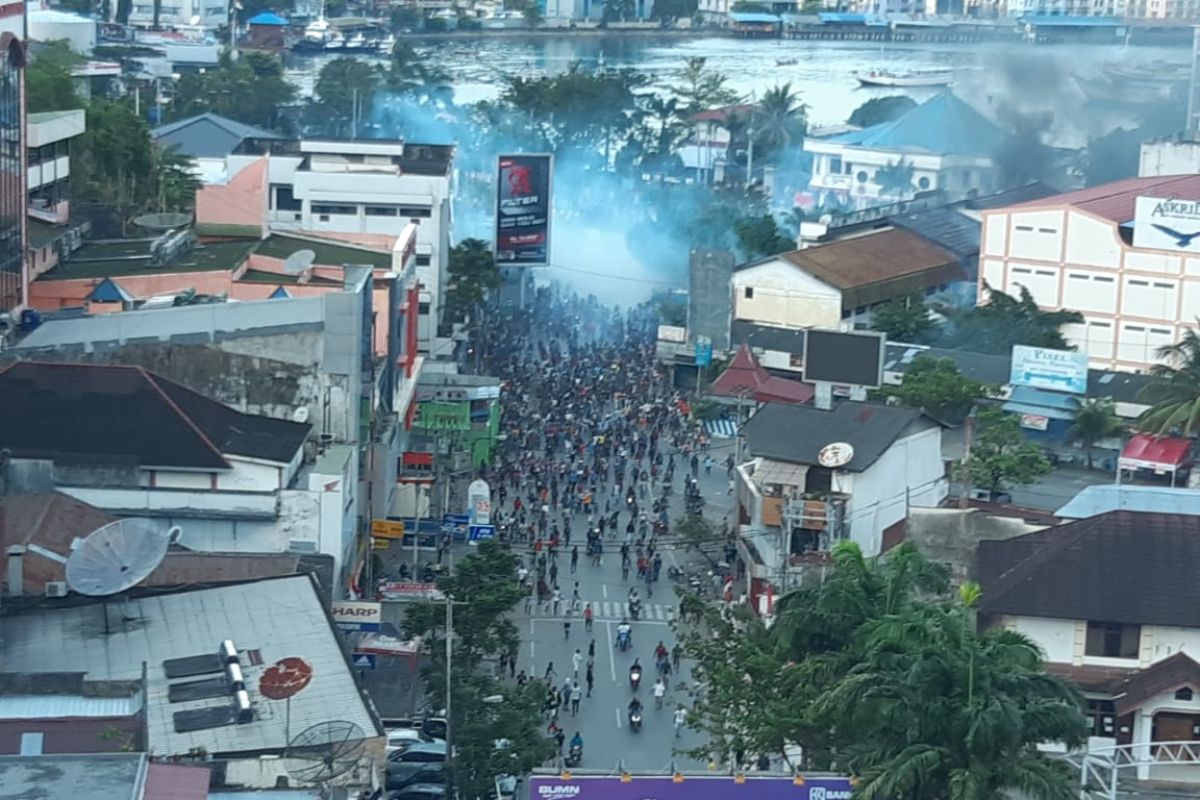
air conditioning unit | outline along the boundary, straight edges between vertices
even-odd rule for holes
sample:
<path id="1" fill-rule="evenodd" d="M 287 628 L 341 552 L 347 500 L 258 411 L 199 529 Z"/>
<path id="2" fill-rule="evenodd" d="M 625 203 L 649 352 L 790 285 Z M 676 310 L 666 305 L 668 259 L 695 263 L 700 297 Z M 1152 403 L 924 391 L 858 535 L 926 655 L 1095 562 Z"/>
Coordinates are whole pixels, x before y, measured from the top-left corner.
<path id="1" fill-rule="evenodd" d="M 49 598 L 62 598 L 67 596 L 68 592 L 68 587 L 66 581 L 48 581 L 45 586 L 45 596 Z"/>

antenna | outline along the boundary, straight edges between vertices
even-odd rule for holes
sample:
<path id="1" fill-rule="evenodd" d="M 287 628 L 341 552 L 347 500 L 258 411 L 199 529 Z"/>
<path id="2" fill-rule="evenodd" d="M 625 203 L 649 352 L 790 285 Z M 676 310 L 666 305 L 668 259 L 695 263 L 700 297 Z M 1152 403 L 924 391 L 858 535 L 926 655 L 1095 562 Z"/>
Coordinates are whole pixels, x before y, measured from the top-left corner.
<path id="1" fill-rule="evenodd" d="M 299 781 L 307 783 L 324 783 L 352 769 L 360 760 L 366 744 L 363 729 L 355 723 L 341 720 L 334 720 L 316 724 L 302 731 L 291 739 L 284 754 L 284 766 L 289 775 Z"/>
<path id="2" fill-rule="evenodd" d="M 295 252 L 288 256 L 284 263 L 284 270 L 286 274 L 293 275 L 302 273 L 316 260 L 316 253 L 310 249 L 303 249 Z"/>
<path id="3" fill-rule="evenodd" d="M 72 590 L 86 596 L 106 596 L 116 594 L 132 587 L 144 580 L 160 565 L 170 544 L 177 540 L 180 529 L 174 526 L 164 533 L 160 524 L 145 518 L 128 518 L 109 523 L 95 530 L 84 539 L 73 543 L 71 552 L 66 561 L 66 581 Z"/>

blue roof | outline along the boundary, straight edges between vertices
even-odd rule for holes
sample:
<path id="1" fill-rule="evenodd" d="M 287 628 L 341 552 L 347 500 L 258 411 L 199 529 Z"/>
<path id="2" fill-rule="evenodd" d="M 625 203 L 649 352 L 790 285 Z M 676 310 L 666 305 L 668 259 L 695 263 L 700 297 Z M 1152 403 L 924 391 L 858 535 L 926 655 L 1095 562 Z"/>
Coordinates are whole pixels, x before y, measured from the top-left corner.
<path id="1" fill-rule="evenodd" d="M 1084 487 L 1076 496 L 1055 512 L 1055 516 L 1070 519 L 1084 519 L 1116 510 L 1139 511 L 1200 516 L 1200 493 L 1192 489 L 1122 484 L 1104 484 Z"/>
<path id="2" fill-rule="evenodd" d="M 1077 403 L 1075 396 L 1068 394 L 1048 391 L 1026 386 L 1015 386 L 1012 390 L 1009 400 L 1002 405 L 1004 410 L 1016 413 L 1034 414 L 1057 420 L 1068 420 L 1073 418 Z"/>
<path id="3" fill-rule="evenodd" d="M 285 288 L 279 285 L 269 296 L 268 299 L 273 299 L 290 298 L 291 296 Z"/>
<path id="4" fill-rule="evenodd" d="M 111 278 L 105 278 L 92 290 L 87 299 L 92 302 L 110 303 L 111 302 L 129 302 L 133 298 Z"/>
<path id="5" fill-rule="evenodd" d="M 774 15 L 765 13 L 753 12 L 730 12 L 728 15 L 731 20 L 738 23 L 767 23 L 776 24 L 781 22 L 781 17 Z"/>
<path id="6" fill-rule="evenodd" d="M 1122 27 L 1126 24 L 1121 18 L 1112 17 L 1065 16 L 1055 15 L 1026 15 L 1019 20 L 1032 26 L 1049 27 Z"/>
<path id="7" fill-rule="evenodd" d="M 914 152 L 947 155 L 992 156 L 1005 136 L 1000 128 L 951 92 L 944 90 L 894 121 L 832 137 L 826 140 L 869 149 L 899 152 Z"/>
<path id="8" fill-rule="evenodd" d="M 888 26 L 888 21 L 884 18 L 877 15 L 848 12 L 823 12 L 818 15 L 822 24 L 858 24 L 868 26 Z"/>
<path id="9" fill-rule="evenodd" d="M 251 25 L 280 26 L 286 26 L 289 24 L 287 20 L 280 16 L 270 11 L 263 11 L 248 20 L 246 24 Z"/>

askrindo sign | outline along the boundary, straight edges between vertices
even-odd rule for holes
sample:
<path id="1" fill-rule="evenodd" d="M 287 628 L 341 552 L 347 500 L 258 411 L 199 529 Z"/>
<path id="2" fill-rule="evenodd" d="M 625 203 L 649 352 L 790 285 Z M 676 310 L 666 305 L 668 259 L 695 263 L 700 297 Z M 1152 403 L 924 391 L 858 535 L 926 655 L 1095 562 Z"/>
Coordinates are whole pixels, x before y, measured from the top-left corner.
<path id="1" fill-rule="evenodd" d="M 851 779 L 844 777 L 801 778 L 781 777 L 747 777 L 740 781 L 732 777 L 685 776 L 678 782 L 670 776 L 633 776 L 627 779 L 617 776 L 580 776 L 565 780 L 557 776 L 532 776 L 530 780 L 531 800 L 849 800 L 852 793 Z"/>
<path id="2" fill-rule="evenodd" d="M 1200 253 L 1200 201 L 1149 197 L 1138 197 L 1135 202 L 1133 233 L 1133 245 L 1137 248 L 1153 249 Z"/>

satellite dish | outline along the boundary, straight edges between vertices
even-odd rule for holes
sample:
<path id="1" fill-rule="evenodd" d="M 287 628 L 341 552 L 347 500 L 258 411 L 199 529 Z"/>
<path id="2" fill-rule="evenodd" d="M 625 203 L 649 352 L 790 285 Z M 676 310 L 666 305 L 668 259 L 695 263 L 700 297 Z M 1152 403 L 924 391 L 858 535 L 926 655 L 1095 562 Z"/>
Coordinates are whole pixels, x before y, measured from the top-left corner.
<path id="1" fill-rule="evenodd" d="M 164 533 L 160 524 L 152 520 L 141 518 L 120 519 L 97 529 L 84 539 L 76 541 L 66 562 L 66 582 L 73 591 L 90 596 L 105 596 L 119 593 L 136 585 L 148 577 L 161 563 L 170 544 L 178 539 L 179 527 L 173 527 Z"/>
<path id="2" fill-rule="evenodd" d="M 289 743 L 284 755 L 284 766 L 289 775 L 299 781 L 309 783 L 321 783 L 326 782 L 352 769 L 360 760 L 366 744 L 363 729 L 354 722 L 335 720 L 316 724 L 300 732 Z"/>
<path id="3" fill-rule="evenodd" d="M 198 26 L 201 21 L 201 17 L 198 15 L 193 15 L 190 19 L 190 26 Z"/>
<path id="4" fill-rule="evenodd" d="M 309 409 L 305 406 L 300 406 L 293 412 L 292 421 L 302 424 L 307 422 L 309 418 Z"/>
<path id="5" fill-rule="evenodd" d="M 841 442 L 836 442 L 827 445 L 820 450 L 818 456 L 818 461 L 821 466 L 828 468 L 836 468 L 844 466 L 854 458 L 854 449 L 849 443 Z"/>
<path id="6" fill-rule="evenodd" d="M 310 249 L 303 249 L 295 252 L 288 256 L 284 263 L 284 270 L 286 274 L 293 275 L 303 273 L 316 260 L 316 253 Z"/>
<path id="7" fill-rule="evenodd" d="M 132 220 L 135 225 L 144 229 L 162 232 L 170 231 L 188 225 L 192 220 L 192 214 L 177 212 L 169 212 L 165 213 L 150 213 L 137 216 Z"/>

